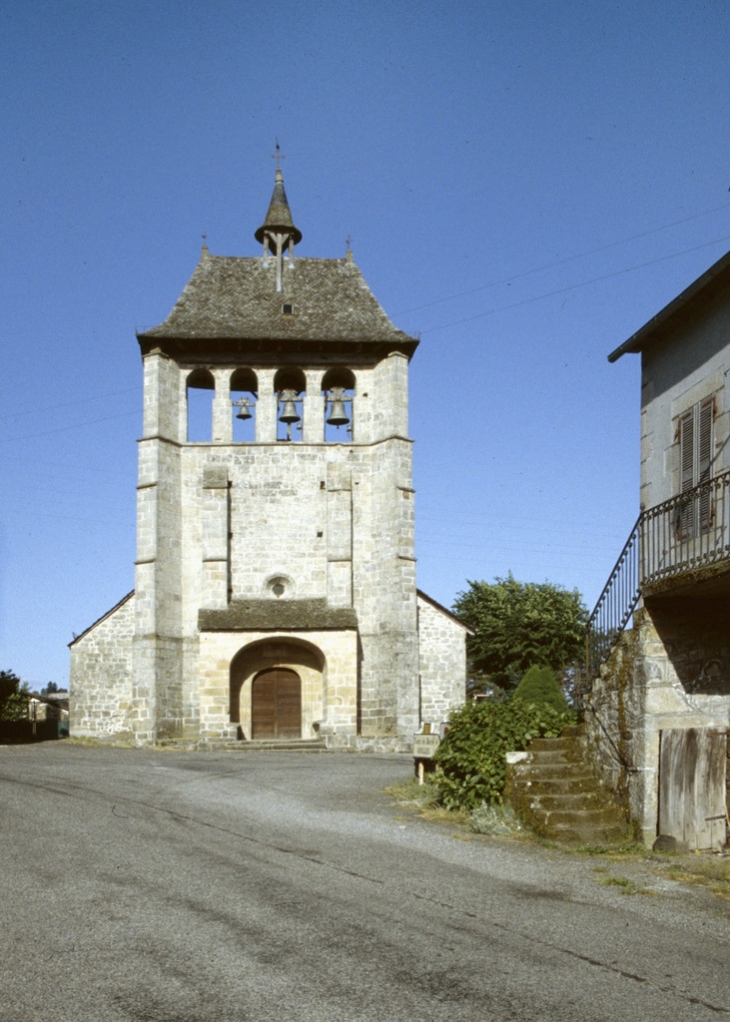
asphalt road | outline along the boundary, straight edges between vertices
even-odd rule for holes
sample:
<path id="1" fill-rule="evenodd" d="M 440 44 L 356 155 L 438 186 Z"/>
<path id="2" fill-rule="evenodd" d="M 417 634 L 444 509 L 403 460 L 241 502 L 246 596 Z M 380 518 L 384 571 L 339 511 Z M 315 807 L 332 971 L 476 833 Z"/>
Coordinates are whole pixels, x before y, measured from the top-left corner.
<path id="1" fill-rule="evenodd" d="M 594 860 L 508 840 L 473 838 L 449 825 L 424 822 L 402 810 L 382 790 L 410 773 L 410 761 L 400 756 L 192 753 L 90 748 L 58 743 L 0 749 L 0 832 L 3 850 L 0 910 L 0 1021 L 5 1022 L 249 1021 L 254 1022 L 446 1022 L 506 1020 L 640 1022 L 730 1018 L 730 906 L 706 892 L 658 879 L 647 880 L 651 895 L 628 896 L 601 881 Z"/>

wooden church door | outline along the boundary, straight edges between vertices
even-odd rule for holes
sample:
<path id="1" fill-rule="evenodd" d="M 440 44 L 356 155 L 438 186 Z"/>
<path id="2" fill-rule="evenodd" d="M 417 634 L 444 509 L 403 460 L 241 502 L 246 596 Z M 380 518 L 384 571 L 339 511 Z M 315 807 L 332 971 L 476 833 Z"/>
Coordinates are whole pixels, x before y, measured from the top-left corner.
<path id="1" fill-rule="evenodd" d="M 295 672 L 288 669 L 276 668 L 263 671 L 254 679 L 252 689 L 252 739 L 301 739 L 301 680 Z"/>

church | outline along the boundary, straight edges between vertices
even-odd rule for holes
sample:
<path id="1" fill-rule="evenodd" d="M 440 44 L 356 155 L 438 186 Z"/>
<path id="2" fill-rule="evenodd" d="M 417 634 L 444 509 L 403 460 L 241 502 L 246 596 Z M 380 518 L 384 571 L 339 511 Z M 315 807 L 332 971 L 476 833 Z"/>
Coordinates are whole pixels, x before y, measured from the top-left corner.
<path id="1" fill-rule="evenodd" d="M 373 295 L 349 251 L 340 259 L 294 257 L 303 233 L 294 224 L 279 167 L 265 221 L 255 232 L 259 256 L 215 257 L 204 244 L 199 263 L 164 323 L 137 334 L 143 366 L 144 405 L 137 492 L 137 548 L 134 590 L 71 642 L 70 725 L 72 736 L 131 739 L 139 746 L 173 741 L 204 747 L 237 742 L 310 742 L 338 750 L 408 750 L 423 722 L 439 723 L 465 699 L 467 625 L 416 588 L 411 440 L 408 431 L 408 369 L 419 341 L 394 327 Z"/>

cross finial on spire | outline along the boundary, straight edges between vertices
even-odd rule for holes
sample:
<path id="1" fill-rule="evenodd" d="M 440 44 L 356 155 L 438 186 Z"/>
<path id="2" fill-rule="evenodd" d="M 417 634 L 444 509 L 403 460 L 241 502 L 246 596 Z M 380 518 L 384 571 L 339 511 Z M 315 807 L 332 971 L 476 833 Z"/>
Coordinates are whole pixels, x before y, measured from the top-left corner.
<path id="1" fill-rule="evenodd" d="M 275 154 L 272 154 L 272 158 L 277 161 L 277 171 L 280 171 L 280 160 L 285 159 L 285 155 L 281 154 L 280 150 L 280 146 L 277 138 L 275 141 Z"/>
<path id="2" fill-rule="evenodd" d="M 348 250 L 351 249 L 352 245 L 352 239 L 350 234 L 348 232 L 348 234 L 345 240 L 346 241 L 346 245 Z"/>

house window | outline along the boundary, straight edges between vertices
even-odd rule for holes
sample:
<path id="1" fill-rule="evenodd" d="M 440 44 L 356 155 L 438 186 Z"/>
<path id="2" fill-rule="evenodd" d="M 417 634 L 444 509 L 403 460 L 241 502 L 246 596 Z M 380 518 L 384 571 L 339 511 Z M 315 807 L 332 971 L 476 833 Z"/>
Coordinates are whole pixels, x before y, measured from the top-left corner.
<path id="1" fill-rule="evenodd" d="M 680 458 L 680 494 L 688 494 L 688 500 L 681 504 L 677 520 L 678 538 L 685 538 L 695 534 L 697 530 L 705 530 L 711 525 L 713 509 L 711 487 L 702 485 L 711 480 L 714 429 L 715 403 L 714 398 L 708 398 L 696 404 L 679 418 L 678 435 Z"/>

